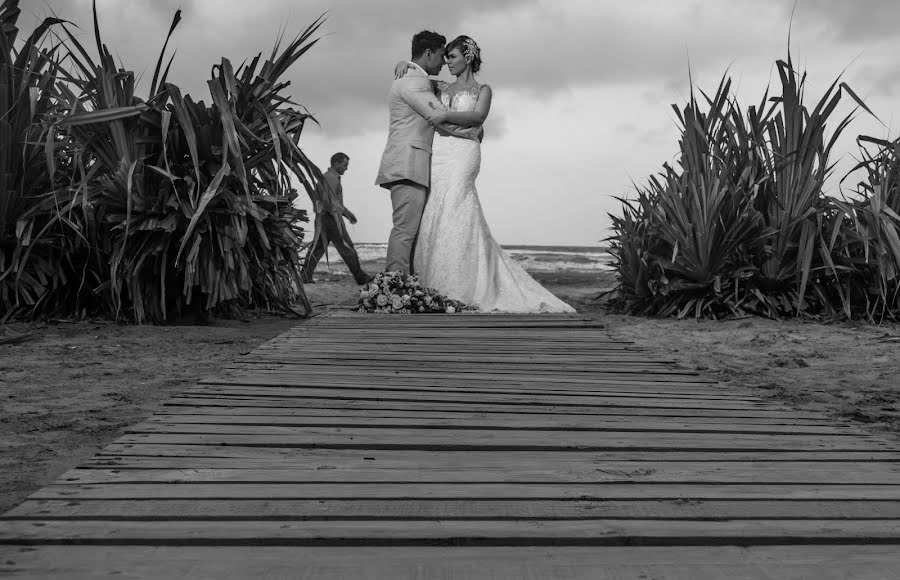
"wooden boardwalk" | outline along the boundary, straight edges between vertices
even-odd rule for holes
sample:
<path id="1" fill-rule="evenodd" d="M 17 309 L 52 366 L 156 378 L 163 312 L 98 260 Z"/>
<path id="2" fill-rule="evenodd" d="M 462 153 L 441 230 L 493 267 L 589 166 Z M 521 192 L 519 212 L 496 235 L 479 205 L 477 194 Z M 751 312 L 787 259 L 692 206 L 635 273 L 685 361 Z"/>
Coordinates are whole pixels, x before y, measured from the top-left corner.
<path id="1" fill-rule="evenodd" d="M 0 578 L 123 578 L 574 579 L 884 579 L 900 577 L 900 446 L 812 413 L 800 412 L 688 372 L 616 338 L 588 319 L 563 316 L 466 315 L 363 316 L 349 314 L 321 316 L 263 345 L 221 373 L 172 399 L 155 415 L 0 518 Z"/>

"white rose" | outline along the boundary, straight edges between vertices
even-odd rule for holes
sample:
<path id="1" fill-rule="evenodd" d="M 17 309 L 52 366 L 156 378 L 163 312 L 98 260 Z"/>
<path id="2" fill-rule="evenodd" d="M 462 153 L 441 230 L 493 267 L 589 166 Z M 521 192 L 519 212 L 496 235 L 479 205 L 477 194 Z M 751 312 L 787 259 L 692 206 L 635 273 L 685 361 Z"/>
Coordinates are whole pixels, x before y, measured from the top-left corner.
<path id="1" fill-rule="evenodd" d="M 456 312 L 456 308 L 452 306 L 447 306 L 446 308 L 446 312 L 450 314 L 452 314 Z"/>

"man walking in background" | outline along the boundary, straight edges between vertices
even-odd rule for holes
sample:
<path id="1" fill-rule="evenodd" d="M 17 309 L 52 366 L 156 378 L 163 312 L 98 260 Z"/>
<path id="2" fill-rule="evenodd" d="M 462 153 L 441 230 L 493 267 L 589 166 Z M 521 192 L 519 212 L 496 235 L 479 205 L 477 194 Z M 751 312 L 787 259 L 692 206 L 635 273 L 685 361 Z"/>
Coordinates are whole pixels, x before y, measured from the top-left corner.
<path id="1" fill-rule="evenodd" d="M 312 276 L 319 261 L 325 252 L 329 243 L 334 246 L 354 277 L 357 284 L 361 285 L 369 282 L 373 278 L 362 270 L 358 256 L 345 224 L 338 221 L 346 218 L 352 224 L 357 224 L 357 218 L 350 210 L 344 207 L 341 177 L 349 167 L 349 156 L 339 151 L 331 157 L 329 169 L 323 174 L 324 179 L 320 181 L 317 187 L 317 198 L 314 202 L 314 207 L 316 223 L 315 236 L 307 254 L 303 269 L 303 282 L 314 283 Z"/>

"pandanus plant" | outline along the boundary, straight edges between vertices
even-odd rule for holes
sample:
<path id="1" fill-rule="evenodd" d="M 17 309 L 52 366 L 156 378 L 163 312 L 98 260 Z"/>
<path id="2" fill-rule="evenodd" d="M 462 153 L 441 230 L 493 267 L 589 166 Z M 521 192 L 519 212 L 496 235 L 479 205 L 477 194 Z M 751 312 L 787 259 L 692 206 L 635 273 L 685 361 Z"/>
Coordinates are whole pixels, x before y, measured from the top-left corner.
<path id="1" fill-rule="evenodd" d="M 63 23 L 73 71 L 63 73 L 64 110 L 57 118 L 50 135 L 64 135 L 78 145 L 72 152 L 73 164 L 79 169 L 72 183 L 93 212 L 92 227 L 82 230 L 95 252 L 100 283 L 93 289 L 117 315 L 125 313 L 138 322 L 164 320 L 170 311 L 200 304 L 204 310 L 258 306 L 289 308 L 298 300 L 308 314 L 311 309 L 300 278 L 300 253 L 305 212 L 294 207 L 294 177 L 312 197 L 321 174 L 299 148 L 299 137 L 310 115 L 283 93 L 290 83 L 282 79 L 287 69 L 318 41 L 313 36 L 324 21 L 321 17 L 282 49 L 279 37 L 268 60 L 258 56 L 235 71 L 228 58 L 215 66 L 208 84 L 212 103 L 196 102 L 168 80 L 171 57 L 164 68 L 166 47 L 181 18 L 176 12 L 155 68 L 149 91 L 144 98 L 137 96 L 135 74 L 116 65 L 102 38 L 95 4 L 94 29 L 97 57 L 92 56 Z M 47 164 L 53 164 L 57 139 L 48 139 Z"/>
<path id="2" fill-rule="evenodd" d="M 823 234 L 828 248 L 823 254 L 834 290 L 840 301 L 845 316 L 849 318 L 864 317 L 873 322 L 880 322 L 886 318 L 897 320 L 900 316 L 900 140 L 891 141 L 868 136 L 859 136 L 861 160 L 854 169 L 862 169 L 865 174 L 851 197 L 830 199 L 835 210 Z M 871 150 L 864 145 L 874 146 L 875 150 Z"/>
<path id="3" fill-rule="evenodd" d="M 17 48 L 19 8 L 17 0 L 3 0 L 0 4 L 0 321 L 24 309 L 39 310 L 70 282 L 64 265 L 68 251 L 76 241 L 68 237 L 65 213 L 71 209 L 66 191 L 58 192 L 54 173 L 46 170 L 44 145 L 48 138 L 48 119 L 54 115 L 58 105 L 56 81 L 58 45 L 45 48 L 43 42 L 51 28 L 61 23 L 57 18 L 46 18 Z M 67 165 L 61 159 L 57 166 Z"/>
<path id="4" fill-rule="evenodd" d="M 691 99 L 683 110 L 673 105 L 681 128 L 677 168 L 665 165 L 661 174 L 651 177 L 647 186 L 637 187 L 637 199 L 623 201 L 623 216 L 612 215 L 614 235 L 609 239 L 619 277 L 618 302 L 628 312 L 662 315 L 716 317 L 749 313 L 775 317 L 835 313 L 841 306 L 828 289 L 829 248 L 822 231 L 834 209 L 822 190 L 833 168 L 831 153 L 836 141 L 851 120 L 852 113 L 840 119 L 830 136 L 826 134 L 832 114 L 846 93 L 864 110 L 871 112 L 848 85 L 836 79 L 811 111 L 804 105 L 805 75 L 796 72 L 790 58 L 776 62 L 782 89 L 781 95 L 769 98 L 767 89 L 760 104 L 743 111 L 731 94 L 729 77 L 724 76 L 712 98 L 703 93 L 705 104 L 701 106 L 692 88 Z"/>

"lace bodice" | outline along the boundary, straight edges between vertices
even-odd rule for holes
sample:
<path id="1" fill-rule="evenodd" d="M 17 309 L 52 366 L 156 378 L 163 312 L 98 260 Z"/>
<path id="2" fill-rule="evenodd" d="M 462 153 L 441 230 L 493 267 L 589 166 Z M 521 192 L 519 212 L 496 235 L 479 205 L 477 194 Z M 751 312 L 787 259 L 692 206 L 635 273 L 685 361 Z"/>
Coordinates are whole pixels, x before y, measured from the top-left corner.
<path id="1" fill-rule="evenodd" d="M 481 89 L 481 85 L 476 85 L 468 89 L 459 90 L 454 92 L 448 83 L 442 81 L 438 81 L 437 86 L 438 94 L 443 105 L 452 111 L 471 111 L 475 109 Z"/>

